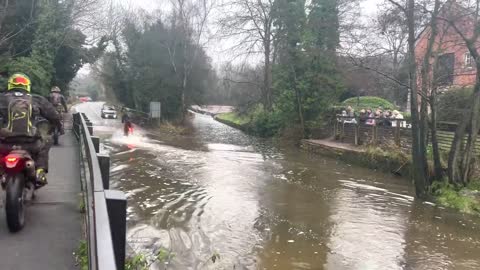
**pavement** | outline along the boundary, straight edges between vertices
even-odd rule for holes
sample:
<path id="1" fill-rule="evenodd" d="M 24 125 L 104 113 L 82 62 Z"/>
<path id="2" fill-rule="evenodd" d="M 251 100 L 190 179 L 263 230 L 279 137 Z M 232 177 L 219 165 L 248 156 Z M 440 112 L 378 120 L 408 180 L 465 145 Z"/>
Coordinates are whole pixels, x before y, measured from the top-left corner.
<path id="1" fill-rule="evenodd" d="M 48 176 L 49 184 L 36 192 L 36 199 L 27 207 L 26 216 L 26 224 L 22 231 L 13 234 L 8 231 L 3 204 L 4 193 L 3 191 L 0 209 L 0 270 L 28 270 L 32 269 L 47 270 L 60 270 L 77 269 L 73 253 L 76 249 L 82 236 L 82 216 L 79 210 L 80 178 L 80 161 L 77 142 L 70 130 L 65 135 L 60 137 L 60 145 L 52 147 L 50 154 L 50 172 Z"/>
<path id="2" fill-rule="evenodd" d="M 332 149 L 345 150 L 359 153 L 363 153 L 367 150 L 363 147 L 350 144 L 339 142 L 332 139 L 321 140 L 309 139 L 304 139 L 303 142 L 313 145 L 326 148 Z"/>

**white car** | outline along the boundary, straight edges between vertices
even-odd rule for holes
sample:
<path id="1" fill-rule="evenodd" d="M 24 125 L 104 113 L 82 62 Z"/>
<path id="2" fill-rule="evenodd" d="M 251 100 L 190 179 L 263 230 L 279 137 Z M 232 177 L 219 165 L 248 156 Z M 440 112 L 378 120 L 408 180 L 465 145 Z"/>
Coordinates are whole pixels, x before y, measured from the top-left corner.
<path id="1" fill-rule="evenodd" d="M 106 119 L 107 118 L 117 119 L 117 112 L 114 106 L 110 105 L 103 105 L 101 111 L 101 117 Z"/>

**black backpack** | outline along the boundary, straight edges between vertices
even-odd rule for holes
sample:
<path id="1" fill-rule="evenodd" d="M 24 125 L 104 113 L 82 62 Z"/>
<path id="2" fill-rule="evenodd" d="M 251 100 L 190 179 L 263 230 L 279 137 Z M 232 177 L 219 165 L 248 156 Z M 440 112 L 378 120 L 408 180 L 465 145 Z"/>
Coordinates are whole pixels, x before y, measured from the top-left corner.
<path id="1" fill-rule="evenodd" d="M 50 96 L 50 101 L 55 107 L 61 105 L 62 101 L 61 103 L 61 94 L 57 93 L 51 93 Z"/>
<path id="2" fill-rule="evenodd" d="M 12 136 L 30 136 L 34 137 L 35 133 L 32 122 L 32 96 L 28 94 L 20 92 L 15 92 L 8 96 L 8 123 L 7 127 L 8 131 L 10 131 Z"/>

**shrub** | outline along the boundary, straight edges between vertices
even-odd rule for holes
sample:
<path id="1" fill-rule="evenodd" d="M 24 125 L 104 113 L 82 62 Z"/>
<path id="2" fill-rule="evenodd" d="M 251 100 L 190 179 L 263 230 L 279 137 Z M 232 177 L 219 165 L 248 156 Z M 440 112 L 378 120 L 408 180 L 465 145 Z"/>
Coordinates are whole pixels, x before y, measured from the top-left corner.
<path id="1" fill-rule="evenodd" d="M 125 264 L 125 270 L 148 270 L 150 265 L 148 261 L 148 258 L 143 254 L 137 254 L 133 256 L 126 259 Z"/>
<path id="2" fill-rule="evenodd" d="M 356 97 L 350 98 L 342 102 L 342 105 L 346 107 L 347 106 L 351 106 L 357 111 L 361 109 L 375 109 L 379 107 L 383 107 L 381 108 L 386 109 L 393 110 L 398 108 L 390 102 L 384 99 L 379 97 L 369 96 L 363 96 L 361 97 Z"/>
<path id="3" fill-rule="evenodd" d="M 471 97 L 473 92 L 473 88 L 453 88 L 443 93 L 438 96 L 437 111 L 437 117 L 438 121 L 459 122 L 463 117 L 463 113 L 470 108 L 471 104 Z"/>
<path id="4" fill-rule="evenodd" d="M 285 122 L 281 116 L 278 112 L 267 112 L 264 111 L 255 113 L 253 120 L 251 124 L 251 128 L 255 135 L 262 137 L 271 137 L 277 135 L 280 130 L 285 127 Z"/>

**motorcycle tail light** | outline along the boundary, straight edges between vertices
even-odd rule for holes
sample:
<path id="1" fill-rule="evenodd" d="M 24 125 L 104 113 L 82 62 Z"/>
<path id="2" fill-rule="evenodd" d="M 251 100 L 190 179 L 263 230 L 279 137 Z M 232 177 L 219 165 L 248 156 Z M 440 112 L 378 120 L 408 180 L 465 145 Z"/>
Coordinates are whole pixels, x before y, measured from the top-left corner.
<path id="1" fill-rule="evenodd" d="M 18 157 L 12 156 L 7 156 L 5 159 L 6 167 L 9 168 L 15 168 L 17 165 L 20 159 Z"/>

